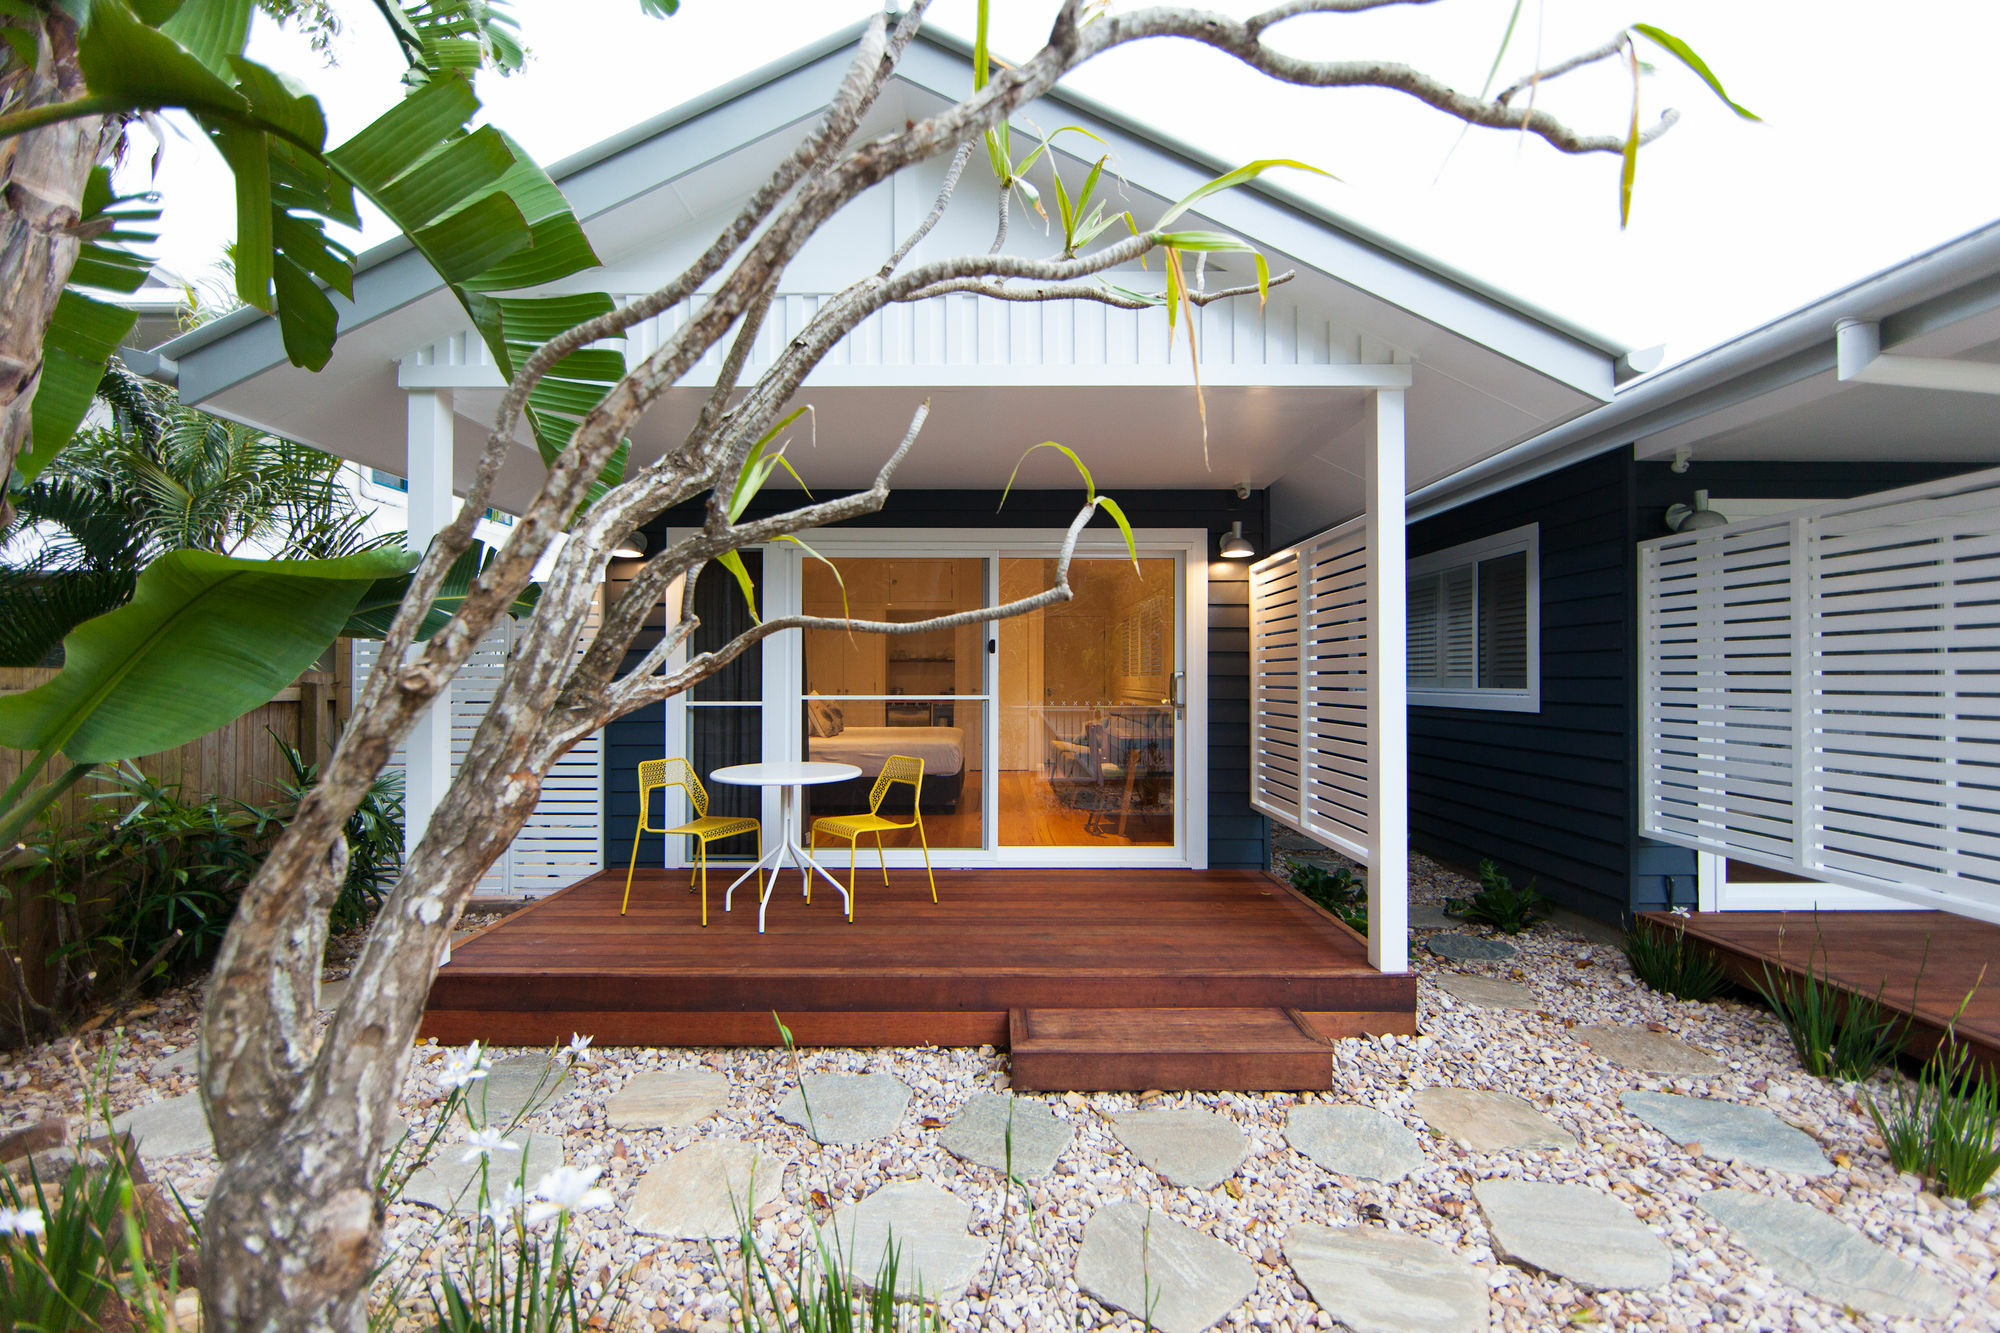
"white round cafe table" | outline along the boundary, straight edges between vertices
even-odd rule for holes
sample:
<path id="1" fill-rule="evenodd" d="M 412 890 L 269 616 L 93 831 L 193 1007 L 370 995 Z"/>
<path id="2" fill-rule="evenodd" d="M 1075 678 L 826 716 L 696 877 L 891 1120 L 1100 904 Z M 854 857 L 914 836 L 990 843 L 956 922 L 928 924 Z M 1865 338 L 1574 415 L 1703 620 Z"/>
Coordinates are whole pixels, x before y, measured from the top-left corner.
<path id="1" fill-rule="evenodd" d="M 713 770 L 710 779 L 726 785 L 780 787 L 781 811 L 779 835 L 762 859 L 732 882 L 725 894 L 724 910 L 728 912 L 735 887 L 770 863 L 770 876 L 760 897 L 758 932 L 764 933 L 766 909 L 787 852 L 802 874 L 802 894 L 809 896 L 811 874 L 817 873 L 841 893 L 849 921 L 852 917 L 851 899 L 845 885 L 816 864 L 801 843 L 797 817 L 803 801 L 799 794 L 802 785 L 838 782 L 861 776 L 860 767 L 845 763 L 806 761 L 776 761 L 734 765 Z"/>

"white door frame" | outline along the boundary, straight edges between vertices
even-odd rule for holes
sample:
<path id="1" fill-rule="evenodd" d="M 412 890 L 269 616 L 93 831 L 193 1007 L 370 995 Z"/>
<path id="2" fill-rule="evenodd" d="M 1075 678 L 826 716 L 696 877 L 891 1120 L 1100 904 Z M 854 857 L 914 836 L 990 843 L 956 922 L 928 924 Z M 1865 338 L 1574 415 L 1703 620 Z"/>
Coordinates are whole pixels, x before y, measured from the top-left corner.
<path id="1" fill-rule="evenodd" d="M 998 844 L 998 782 L 999 718 L 993 653 L 982 653 L 984 694 L 964 697 L 981 705 L 987 769 L 981 781 L 983 848 L 932 848 L 932 863 L 945 867 L 1039 866 L 1208 868 L 1207 673 L 1207 587 L 1209 538 L 1205 529 L 1138 529 L 1133 532 L 1140 556 L 1174 558 L 1181 566 L 1182 582 L 1175 615 L 1175 669 L 1184 673 L 1185 707 L 1176 729 L 1174 845 L 1166 847 L 1003 847 Z M 988 605 L 998 597 L 998 559 L 1013 556 L 1047 558 L 1059 551 L 1066 532 L 1059 528 L 940 529 L 888 528 L 867 530 L 818 530 L 809 535 L 812 547 L 829 558 L 986 558 Z M 798 614 L 804 553 L 794 545 L 765 546 L 761 612 L 768 618 Z M 800 686 L 800 635 L 786 631 L 763 642 L 764 699 L 796 697 Z M 798 708 L 773 708 L 763 706 L 762 751 L 768 757 L 800 754 L 803 742 Z M 1076 557 L 1128 559 L 1123 537 L 1114 530 L 1088 530 L 1078 539 Z M 667 699 L 663 712 L 666 753 L 679 753 L 687 736 L 686 695 Z M 766 789 L 762 817 L 767 828 L 777 827 L 776 789 Z M 668 868 L 688 866 L 683 838 L 665 850 Z M 892 865 L 921 865 L 918 851 L 898 849 L 888 859 Z M 688 534 L 670 529 L 668 544 Z"/>
<path id="2" fill-rule="evenodd" d="M 1822 910 L 1835 911 L 1920 910 L 1922 905 L 1845 886 L 1819 882 L 1794 882 L 1728 881 L 1726 858 L 1714 852 L 1697 851 L 1698 911 L 1791 911 Z"/>

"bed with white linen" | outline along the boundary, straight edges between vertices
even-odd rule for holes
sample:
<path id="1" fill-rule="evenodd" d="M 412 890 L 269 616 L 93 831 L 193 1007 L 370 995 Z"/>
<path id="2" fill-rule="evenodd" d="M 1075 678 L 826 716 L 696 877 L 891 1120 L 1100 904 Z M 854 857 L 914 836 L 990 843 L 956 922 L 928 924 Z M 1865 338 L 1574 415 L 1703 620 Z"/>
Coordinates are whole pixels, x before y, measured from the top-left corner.
<path id="1" fill-rule="evenodd" d="M 964 781 L 965 759 L 964 730 L 956 726 L 843 726 L 832 736 L 807 736 L 806 759 L 851 764 L 861 769 L 861 776 L 846 782 L 811 789 L 811 805 L 817 814 L 858 812 L 866 809 L 870 791 L 889 757 L 899 754 L 924 760 L 923 809 L 927 812 L 955 812 Z M 908 787 L 897 787 L 885 803 L 885 809 L 908 806 Z"/>

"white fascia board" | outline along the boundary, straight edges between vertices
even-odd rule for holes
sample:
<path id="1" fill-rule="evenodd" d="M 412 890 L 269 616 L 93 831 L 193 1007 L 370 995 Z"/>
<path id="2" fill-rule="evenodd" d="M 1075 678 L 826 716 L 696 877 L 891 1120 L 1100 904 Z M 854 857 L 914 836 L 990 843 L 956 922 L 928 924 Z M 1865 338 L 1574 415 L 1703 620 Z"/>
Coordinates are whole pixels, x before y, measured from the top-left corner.
<path id="1" fill-rule="evenodd" d="M 1339 282 L 1599 400 L 1613 398 L 1617 360 L 1626 350 L 1486 291 L 1475 280 L 1394 248 L 1308 201 L 1261 179 L 1203 201 L 1197 212 L 1222 227 L 1285 254 Z M 1151 134 L 1117 112 L 1059 90 L 1017 112 L 1016 122 L 1075 123 L 1103 139 L 1127 182 L 1167 200 L 1179 198 L 1236 166 Z M 965 88 L 966 66 L 962 56 L 937 43 L 916 43 L 907 51 L 896 76 L 939 99 L 955 102 Z"/>

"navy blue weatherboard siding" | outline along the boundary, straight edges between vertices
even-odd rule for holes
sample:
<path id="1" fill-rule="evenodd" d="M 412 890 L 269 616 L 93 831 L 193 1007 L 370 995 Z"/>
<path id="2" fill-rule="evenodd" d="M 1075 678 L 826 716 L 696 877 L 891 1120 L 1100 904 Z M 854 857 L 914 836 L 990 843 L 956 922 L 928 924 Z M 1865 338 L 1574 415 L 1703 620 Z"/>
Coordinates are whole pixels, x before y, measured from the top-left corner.
<path id="1" fill-rule="evenodd" d="M 1408 535 L 1408 555 L 1417 557 L 1530 523 L 1540 523 L 1541 711 L 1536 714 L 1425 706 L 1410 708 L 1410 822 L 1413 847 L 1442 861 L 1466 868 L 1489 856 L 1520 883 L 1533 879 L 1553 900 L 1596 917 L 1615 918 L 1627 908 L 1633 816 L 1628 806 L 1634 722 L 1632 690 L 1634 551 L 1629 454 L 1604 455 L 1413 525 Z"/>
<path id="2" fill-rule="evenodd" d="M 1264 492 L 1239 501 L 1231 491 L 1122 491 L 1115 496 L 1136 528 L 1203 528 L 1211 535 L 1207 614 L 1209 709 L 1207 745 L 1209 865 L 1216 867 L 1260 867 L 1269 863 L 1268 823 L 1249 807 L 1248 562 L 1219 562 L 1212 559 L 1221 535 L 1237 520 L 1260 553 L 1265 547 L 1269 509 Z M 894 491 L 882 513 L 842 526 L 951 529 L 1067 527 L 1082 501 L 1080 490 L 1015 491 L 1000 508 L 1000 493 L 987 491 Z M 607 727 L 606 842 L 608 858 L 620 865 L 630 853 L 637 814 L 636 763 L 662 755 L 663 710 L 653 706 Z M 666 526 L 693 526 L 701 520 L 700 507 L 687 507 L 656 521 L 647 528 L 648 550 L 659 550 Z M 656 835 L 640 839 L 640 865 L 662 865 L 665 839 Z M 629 667 L 664 629 L 657 607 L 635 646 Z M 637 563 L 614 562 L 607 597 L 614 597 Z M 750 511 L 752 517 L 771 510 L 761 499 Z"/>
<path id="3" fill-rule="evenodd" d="M 1640 837 L 1638 809 L 1637 542 L 1665 533 L 1665 511 L 1703 487 L 1717 497 L 1817 500 L 1865 495 L 1966 470 L 1964 465 L 1909 463 L 1696 462 L 1682 475 L 1663 462 L 1639 463 L 1620 449 L 1412 525 L 1408 550 L 1412 558 L 1533 522 L 1540 523 L 1542 706 L 1538 714 L 1422 707 L 1410 711 L 1412 846 L 1445 862 L 1469 869 L 1489 855 L 1518 881 L 1533 878 L 1557 903 L 1613 921 L 1627 913 L 1696 901 L 1694 852 Z"/>

